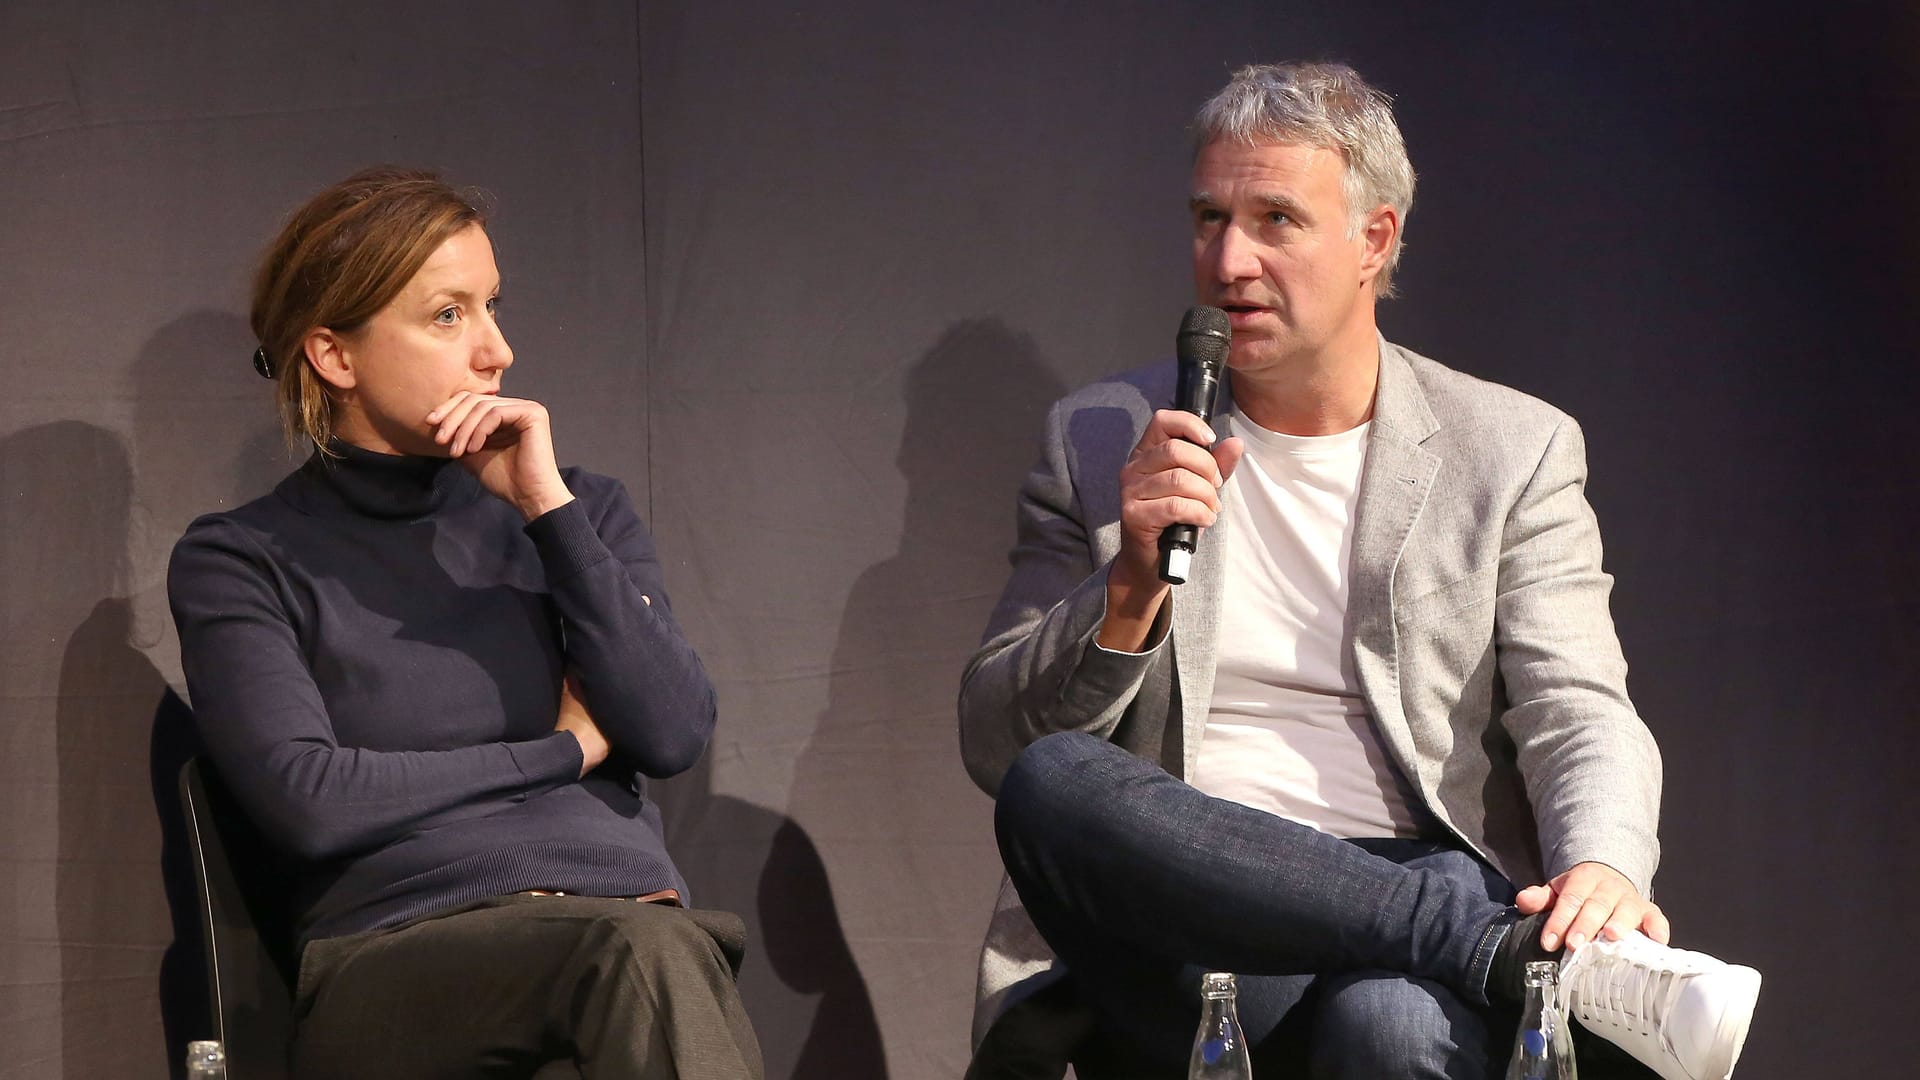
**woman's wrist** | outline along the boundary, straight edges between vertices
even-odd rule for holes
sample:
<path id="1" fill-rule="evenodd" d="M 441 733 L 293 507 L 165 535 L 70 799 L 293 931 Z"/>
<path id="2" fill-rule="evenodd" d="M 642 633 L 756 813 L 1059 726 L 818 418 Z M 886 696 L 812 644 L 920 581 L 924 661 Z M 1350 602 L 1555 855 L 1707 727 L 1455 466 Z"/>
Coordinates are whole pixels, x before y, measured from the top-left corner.
<path id="1" fill-rule="evenodd" d="M 523 517 L 529 523 L 575 500 L 575 495 L 562 484 L 556 490 L 544 489 L 518 495 L 512 500 L 513 504 Z"/>

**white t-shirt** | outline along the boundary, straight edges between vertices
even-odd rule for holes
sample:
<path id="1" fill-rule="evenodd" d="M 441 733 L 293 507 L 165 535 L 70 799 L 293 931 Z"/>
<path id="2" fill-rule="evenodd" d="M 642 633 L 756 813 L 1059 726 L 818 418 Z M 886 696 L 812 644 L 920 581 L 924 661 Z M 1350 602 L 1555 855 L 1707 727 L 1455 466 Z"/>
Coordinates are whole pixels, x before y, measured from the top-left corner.
<path id="1" fill-rule="evenodd" d="M 1353 667 L 1346 620 L 1353 516 L 1370 423 L 1330 436 L 1302 437 L 1266 431 L 1236 412 L 1229 417 L 1230 433 L 1244 439 L 1247 452 L 1223 491 L 1224 571 L 1215 688 L 1192 782 L 1200 790 L 1280 815 L 1339 837 L 1418 836 L 1406 788 L 1373 730 Z"/>

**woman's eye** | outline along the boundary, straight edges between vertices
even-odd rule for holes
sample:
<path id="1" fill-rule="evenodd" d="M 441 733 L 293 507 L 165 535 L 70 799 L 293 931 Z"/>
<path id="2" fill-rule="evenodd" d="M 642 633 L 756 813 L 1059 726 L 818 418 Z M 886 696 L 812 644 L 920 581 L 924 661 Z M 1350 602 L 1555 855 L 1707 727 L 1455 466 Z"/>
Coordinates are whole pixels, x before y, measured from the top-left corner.
<path id="1" fill-rule="evenodd" d="M 486 309 L 490 315 L 497 314 L 499 307 L 500 299 L 497 295 L 489 298 L 486 302 Z"/>
<path id="2" fill-rule="evenodd" d="M 434 321 L 442 325 L 452 325 L 457 322 L 459 313 L 457 306 L 449 306 L 436 314 Z"/>

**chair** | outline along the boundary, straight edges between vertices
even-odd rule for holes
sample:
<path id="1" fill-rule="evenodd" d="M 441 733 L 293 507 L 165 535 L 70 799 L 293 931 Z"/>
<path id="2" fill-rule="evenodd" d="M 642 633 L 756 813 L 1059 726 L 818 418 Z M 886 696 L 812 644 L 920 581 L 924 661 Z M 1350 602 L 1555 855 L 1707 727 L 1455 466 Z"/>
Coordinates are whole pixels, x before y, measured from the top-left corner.
<path id="1" fill-rule="evenodd" d="M 289 1080 L 288 1052 L 293 1029 L 292 1002 L 299 968 L 290 916 L 293 907 L 285 861 L 251 825 L 208 761 L 195 757 L 181 769 L 179 788 L 199 897 L 211 1010 L 217 1038 L 224 1044 L 229 1080 Z M 575 1080 L 582 1075 L 573 1060 L 563 1059 L 541 1066 L 532 1080 Z"/>
<path id="2" fill-rule="evenodd" d="M 290 922 L 291 898 L 278 856 L 246 819 L 208 762 L 196 757 L 182 767 L 179 785 L 194 874 L 198 887 L 210 1006 L 217 1038 L 224 1044 L 229 1080 L 285 1080 L 289 1075 L 287 1052 L 292 1032 L 291 1008 L 297 965 Z"/>

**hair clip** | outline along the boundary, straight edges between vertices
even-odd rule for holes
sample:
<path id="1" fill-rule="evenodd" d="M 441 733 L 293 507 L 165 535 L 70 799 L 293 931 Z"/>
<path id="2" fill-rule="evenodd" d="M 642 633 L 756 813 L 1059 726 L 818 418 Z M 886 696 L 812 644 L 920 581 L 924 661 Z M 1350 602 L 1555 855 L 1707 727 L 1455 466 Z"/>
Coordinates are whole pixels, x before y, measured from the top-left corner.
<path id="1" fill-rule="evenodd" d="M 270 380 L 274 378 L 274 373 L 268 359 L 266 351 L 263 346 L 255 349 L 252 360 L 254 370 L 261 376 Z"/>

